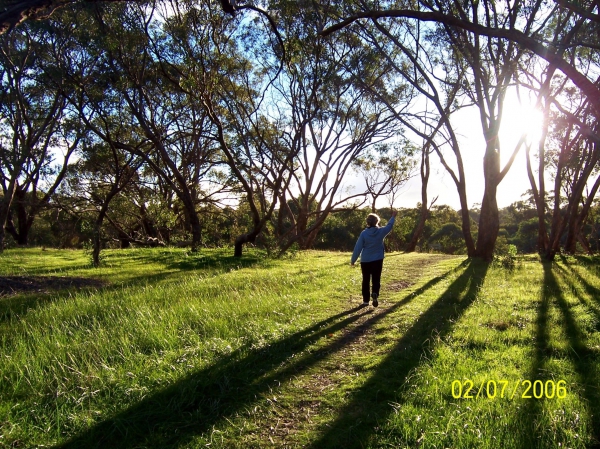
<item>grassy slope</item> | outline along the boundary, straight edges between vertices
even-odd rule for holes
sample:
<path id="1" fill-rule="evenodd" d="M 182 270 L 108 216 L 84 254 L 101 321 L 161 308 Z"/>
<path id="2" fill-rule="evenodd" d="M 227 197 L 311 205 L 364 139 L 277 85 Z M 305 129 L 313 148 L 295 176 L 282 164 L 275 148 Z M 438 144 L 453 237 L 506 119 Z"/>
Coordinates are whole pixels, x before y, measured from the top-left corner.
<path id="1" fill-rule="evenodd" d="M 0 258 L 0 276 L 47 276 L 75 278 L 71 289 L 0 297 L 0 447 L 207 447 L 309 447 L 313 448 L 414 447 L 592 447 L 600 436 L 600 299 L 599 260 L 585 258 L 564 260 L 550 266 L 525 257 L 512 272 L 447 256 L 390 254 L 385 261 L 381 307 L 360 309 L 360 270 L 347 267 L 349 254 L 312 252 L 281 260 L 267 260 L 255 252 L 238 261 L 219 249 L 190 255 L 181 250 L 106 251 L 102 269 L 92 269 L 82 251 L 7 250 Z M 478 399 L 453 399 L 452 381 L 469 379 L 475 383 L 474 396 L 483 382 L 505 379 L 512 390 L 519 380 L 566 381 L 566 399 L 524 399 L 522 386 L 512 398 L 486 398 L 485 389 Z M 102 288 L 89 287 L 80 278 L 94 278 L 106 283 Z"/>

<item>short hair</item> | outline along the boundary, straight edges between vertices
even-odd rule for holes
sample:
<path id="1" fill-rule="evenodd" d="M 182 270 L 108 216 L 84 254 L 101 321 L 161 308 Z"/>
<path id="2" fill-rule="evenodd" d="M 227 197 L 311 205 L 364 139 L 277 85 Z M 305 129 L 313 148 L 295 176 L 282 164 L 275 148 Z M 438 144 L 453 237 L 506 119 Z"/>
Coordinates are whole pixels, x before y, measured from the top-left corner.
<path id="1" fill-rule="evenodd" d="M 373 213 L 372 213 L 367 216 L 366 221 L 368 227 L 373 227 L 377 226 L 380 220 L 380 217 L 377 215 Z"/>

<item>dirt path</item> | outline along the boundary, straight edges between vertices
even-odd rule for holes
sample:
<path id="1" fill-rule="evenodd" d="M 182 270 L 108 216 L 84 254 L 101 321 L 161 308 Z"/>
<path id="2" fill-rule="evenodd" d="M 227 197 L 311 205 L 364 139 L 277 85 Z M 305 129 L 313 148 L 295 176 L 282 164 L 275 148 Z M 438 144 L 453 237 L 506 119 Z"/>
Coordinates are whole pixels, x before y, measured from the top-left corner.
<path id="1" fill-rule="evenodd" d="M 289 379 L 281 378 L 279 385 L 274 385 L 264 403 L 266 410 L 255 415 L 249 413 L 245 419 L 253 419 L 258 429 L 257 447 L 262 447 L 267 440 L 276 447 L 285 448 L 306 447 L 310 443 L 305 439 L 309 434 L 313 437 L 331 421 L 335 419 L 347 396 L 367 380 L 372 370 L 387 353 L 409 317 L 405 316 L 402 307 L 408 300 L 410 288 L 423 278 L 422 273 L 432 271 L 440 260 L 448 260 L 448 256 L 433 257 L 428 255 L 422 258 L 415 258 L 409 266 L 386 259 L 387 271 L 382 278 L 382 288 L 379 307 L 355 307 L 361 302 L 360 295 L 352 295 L 348 300 L 352 313 L 345 318 L 349 324 L 334 332 L 328 334 L 305 355 L 306 364 L 289 361 L 297 364 L 297 370 Z M 365 411 L 356 409 L 357 416 Z"/>

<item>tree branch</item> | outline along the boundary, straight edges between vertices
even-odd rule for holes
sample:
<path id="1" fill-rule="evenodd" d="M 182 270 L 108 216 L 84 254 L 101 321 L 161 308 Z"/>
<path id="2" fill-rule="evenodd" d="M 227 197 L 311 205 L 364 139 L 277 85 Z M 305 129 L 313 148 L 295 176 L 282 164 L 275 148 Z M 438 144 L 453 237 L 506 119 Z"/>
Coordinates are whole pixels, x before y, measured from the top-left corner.
<path id="1" fill-rule="evenodd" d="M 429 12 L 402 9 L 404 10 L 368 11 L 351 16 L 346 19 L 323 30 L 320 35 L 324 37 L 344 28 L 358 20 L 366 18 L 374 19 L 383 18 L 411 18 L 423 21 L 436 22 L 460 28 L 478 35 L 501 38 L 513 41 L 537 55 L 556 67 L 572 80 L 575 85 L 579 87 L 593 105 L 598 115 L 600 115 L 600 89 L 591 81 L 565 60 L 554 50 L 522 32 L 515 29 L 492 28 L 470 22 L 454 16 L 435 11 Z"/>

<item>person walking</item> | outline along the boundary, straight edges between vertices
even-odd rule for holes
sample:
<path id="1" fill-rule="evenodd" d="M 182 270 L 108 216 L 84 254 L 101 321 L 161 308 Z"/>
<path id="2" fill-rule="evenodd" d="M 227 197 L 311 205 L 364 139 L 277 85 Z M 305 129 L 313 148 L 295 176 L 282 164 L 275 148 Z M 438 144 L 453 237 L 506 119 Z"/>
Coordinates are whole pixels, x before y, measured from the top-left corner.
<path id="1" fill-rule="evenodd" d="M 351 266 L 355 267 L 355 263 L 360 256 L 360 262 L 362 274 L 362 288 L 363 306 L 369 305 L 369 297 L 373 299 L 373 306 L 377 308 L 380 288 L 380 284 L 384 255 L 384 249 L 383 240 L 391 231 L 394 224 L 397 211 L 392 211 L 391 217 L 386 226 L 382 228 L 378 226 L 380 219 L 376 214 L 369 214 L 366 220 L 367 228 L 362 231 L 356 243 L 351 259 Z M 372 281 L 372 294 L 371 291 L 371 279 Z"/>

